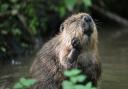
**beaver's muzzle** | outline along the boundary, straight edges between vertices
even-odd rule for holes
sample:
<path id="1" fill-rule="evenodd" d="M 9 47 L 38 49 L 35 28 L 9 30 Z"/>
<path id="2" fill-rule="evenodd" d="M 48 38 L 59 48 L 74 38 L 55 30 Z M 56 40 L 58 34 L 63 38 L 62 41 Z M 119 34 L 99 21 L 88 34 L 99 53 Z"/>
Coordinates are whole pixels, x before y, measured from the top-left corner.
<path id="1" fill-rule="evenodd" d="M 88 35 L 90 37 L 93 32 L 93 21 L 91 16 L 88 15 L 83 17 L 85 24 L 84 34 Z"/>

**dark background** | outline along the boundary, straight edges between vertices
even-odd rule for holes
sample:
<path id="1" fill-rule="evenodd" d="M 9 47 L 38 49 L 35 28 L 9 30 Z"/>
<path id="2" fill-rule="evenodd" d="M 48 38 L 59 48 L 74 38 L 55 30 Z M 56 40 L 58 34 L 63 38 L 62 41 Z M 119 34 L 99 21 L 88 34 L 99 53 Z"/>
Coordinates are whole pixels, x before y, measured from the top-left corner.
<path id="1" fill-rule="evenodd" d="M 90 13 L 98 26 L 98 27 L 102 27 L 108 25 L 115 25 L 119 24 L 123 26 L 127 26 L 128 25 L 127 21 L 128 17 L 128 13 L 127 9 L 128 9 L 127 5 L 128 1 L 126 0 L 75 0 L 46 0 L 27 0 L 23 1 L 19 0 L 1 0 L 0 3 L 0 54 L 0 61 L 10 61 L 14 58 L 25 55 L 31 53 L 32 49 L 36 47 L 38 48 L 41 43 L 46 39 L 53 36 L 54 35 L 58 32 L 60 24 L 62 23 L 64 19 L 74 13 L 83 12 L 85 12 Z"/>

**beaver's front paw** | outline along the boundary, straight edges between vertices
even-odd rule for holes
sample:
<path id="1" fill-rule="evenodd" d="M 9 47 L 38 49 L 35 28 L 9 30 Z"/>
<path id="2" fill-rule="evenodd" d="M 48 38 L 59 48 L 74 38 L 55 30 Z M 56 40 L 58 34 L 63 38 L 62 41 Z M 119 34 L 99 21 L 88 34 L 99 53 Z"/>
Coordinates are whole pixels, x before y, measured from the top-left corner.
<path id="1" fill-rule="evenodd" d="M 73 48 L 75 49 L 79 49 L 80 51 L 81 47 L 80 40 L 74 37 L 71 42 Z"/>

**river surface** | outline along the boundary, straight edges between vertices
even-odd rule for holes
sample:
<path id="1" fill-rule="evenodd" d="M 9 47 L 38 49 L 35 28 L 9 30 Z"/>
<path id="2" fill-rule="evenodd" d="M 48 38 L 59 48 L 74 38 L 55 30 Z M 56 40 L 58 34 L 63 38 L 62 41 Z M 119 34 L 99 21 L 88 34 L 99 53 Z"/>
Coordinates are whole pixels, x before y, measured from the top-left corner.
<path id="1" fill-rule="evenodd" d="M 100 53 L 102 64 L 102 77 L 99 85 L 100 89 L 128 89 L 128 28 L 112 27 L 105 27 L 105 29 L 99 29 L 99 43 Z M 24 58 L 20 58 L 20 61 L 12 61 L 12 64 L 14 65 L 8 64 L 0 64 L 0 89 L 4 89 L 6 86 L 4 85 L 11 85 L 19 79 L 19 77 L 26 76 L 27 76 L 28 70 L 33 59 L 34 59 L 34 54 L 33 56 L 29 56 Z"/>
<path id="2" fill-rule="evenodd" d="M 101 58 L 103 69 L 102 79 L 101 84 L 101 89 L 128 89 L 128 28 L 106 28 L 108 29 L 103 29 L 103 31 L 101 31 L 99 35 L 100 35 L 100 50 Z M 121 31 L 123 32 L 120 32 Z"/>

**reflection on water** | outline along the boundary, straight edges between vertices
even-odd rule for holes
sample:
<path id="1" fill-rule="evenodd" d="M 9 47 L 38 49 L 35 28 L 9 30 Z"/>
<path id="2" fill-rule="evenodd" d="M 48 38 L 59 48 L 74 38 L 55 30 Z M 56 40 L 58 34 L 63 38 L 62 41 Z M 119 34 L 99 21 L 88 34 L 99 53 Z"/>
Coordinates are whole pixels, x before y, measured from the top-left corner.
<path id="1" fill-rule="evenodd" d="M 128 37 L 128 33 L 124 35 L 121 35 L 120 31 L 124 30 L 123 32 L 125 32 L 126 27 L 125 29 L 121 28 L 111 28 L 113 27 L 99 30 L 100 46 L 100 51 L 102 64 L 103 68 L 102 68 L 103 70 L 100 87 L 102 88 L 100 89 L 127 89 L 128 87 L 128 53 L 128 40 L 127 42 Z M 27 73 L 31 62 L 33 58 L 34 57 L 22 59 L 21 64 L 9 65 L 2 65 L 1 63 L 0 67 L 1 71 L 0 72 L 0 85 L 7 85 L 11 83 L 12 85 L 19 77 L 23 76 L 27 76 Z M 3 87 L 5 87 L 6 86 L 1 86 Z M 116 31 L 118 30 L 119 32 Z M 1 89 L 1 87 L 0 88 Z"/>
<path id="2" fill-rule="evenodd" d="M 30 67 L 30 62 L 28 62 L 32 59 L 29 57 L 30 60 L 27 59 L 29 58 L 25 58 L 21 60 L 22 59 L 18 59 L 22 61 L 14 61 L 13 59 L 13 63 L 12 61 L 13 65 L 9 64 L 2 64 L 1 62 L 0 67 L 0 71 L 1 69 L 0 74 L 0 89 L 8 89 L 8 87 L 13 85 L 17 80 L 18 79 L 21 77 L 26 77 L 28 73 L 29 65 Z"/>

